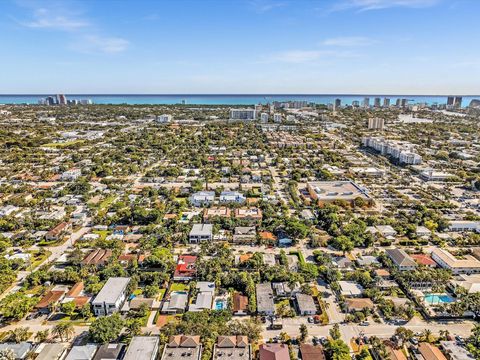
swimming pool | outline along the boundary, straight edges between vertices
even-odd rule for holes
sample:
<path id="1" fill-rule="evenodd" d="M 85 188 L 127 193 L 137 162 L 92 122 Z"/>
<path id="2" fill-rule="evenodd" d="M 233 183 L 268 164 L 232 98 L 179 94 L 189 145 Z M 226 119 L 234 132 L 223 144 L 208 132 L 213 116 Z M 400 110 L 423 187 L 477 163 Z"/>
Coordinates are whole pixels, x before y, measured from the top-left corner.
<path id="1" fill-rule="evenodd" d="M 224 310 L 226 307 L 226 302 L 223 300 L 216 300 L 215 303 L 215 310 Z"/>
<path id="2" fill-rule="evenodd" d="M 446 303 L 451 303 L 455 301 L 455 299 L 449 295 L 445 294 L 429 294 L 424 296 L 424 301 L 431 305 Z"/>

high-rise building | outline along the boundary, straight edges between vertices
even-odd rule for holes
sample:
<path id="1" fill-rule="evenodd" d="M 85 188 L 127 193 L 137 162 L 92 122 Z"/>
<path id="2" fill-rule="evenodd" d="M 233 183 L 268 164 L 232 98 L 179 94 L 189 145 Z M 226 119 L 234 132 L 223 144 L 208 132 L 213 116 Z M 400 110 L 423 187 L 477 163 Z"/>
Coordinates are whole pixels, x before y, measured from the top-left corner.
<path id="1" fill-rule="evenodd" d="M 269 118 L 269 117 L 268 113 L 261 113 L 260 118 L 262 123 L 267 123 Z"/>
<path id="2" fill-rule="evenodd" d="M 408 104 L 408 99 L 404 98 L 402 98 L 401 101 L 401 107 L 406 107 Z"/>
<path id="3" fill-rule="evenodd" d="M 390 98 L 384 98 L 383 105 L 385 107 L 389 107 L 390 105 Z"/>
<path id="4" fill-rule="evenodd" d="M 457 109 L 461 108 L 462 106 L 462 100 L 463 100 L 461 96 L 456 96 L 454 99 L 453 107 Z"/>
<path id="5" fill-rule="evenodd" d="M 368 121 L 368 129 L 377 130 L 383 130 L 384 128 L 384 119 L 382 118 L 369 118 Z"/>
<path id="6" fill-rule="evenodd" d="M 274 122 L 277 123 L 281 123 L 282 121 L 282 115 L 278 113 L 275 113 L 273 117 Z"/>
<path id="7" fill-rule="evenodd" d="M 65 105 L 67 104 L 67 100 L 65 95 L 63 94 L 58 94 L 57 97 L 57 104 L 61 105 Z"/>
<path id="8" fill-rule="evenodd" d="M 454 104 L 454 97 L 452 96 L 448 96 L 447 99 L 447 106 L 453 106 Z"/>
<path id="9" fill-rule="evenodd" d="M 365 108 L 369 108 L 370 106 L 370 99 L 369 97 L 365 97 L 363 101 L 363 107 Z"/>
<path id="10" fill-rule="evenodd" d="M 378 108 L 381 107 L 381 99 L 378 97 L 377 96 L 374 100 L 374 107 Z"/>
<path id="11" fill-rule="evenodd" d="M 400 107 L 401 105 L 401 100 L 402 99 L 398 98 L 396 100 L 396 107 Z"/>
<path id="12" fill-rule="evenodd" d="M 230 112 L 230 119 L 235 120 L 255 120 L 256 116 L 256 110 L 254 109 L 231 109 Z"/>
<path id="13" fill-rule="evenodd" d="M 333 110 L 335 111 L 341 108 L 341 99 L 337 98 L 334 103 Z"/>
<path id="14" fill-rule="evenodd" d="M 360 106 L 360 102 L 357 100 L 353 101 L 352 102 L 352 106 L 355 107 L 359 107 Z"/>

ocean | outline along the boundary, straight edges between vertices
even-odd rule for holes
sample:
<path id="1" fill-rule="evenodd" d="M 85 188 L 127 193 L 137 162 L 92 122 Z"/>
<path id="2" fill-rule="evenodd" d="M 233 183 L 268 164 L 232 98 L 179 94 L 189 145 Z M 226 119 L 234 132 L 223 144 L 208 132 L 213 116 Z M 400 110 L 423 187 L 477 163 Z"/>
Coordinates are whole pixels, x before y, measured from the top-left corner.
<path id="1" fill-rule="evenodd" d="M 245 105 L 264 104 L 276 101 L 300 101 L 304 100 L 318 104 L 327 104 L 334 103 L 335 99 L 341 99 L 343 105 L 349 105 L 354 101 L 359 101 L 361 105 L 364 98 L 369 97 L 371 106 L 374 102 L 374 98 L 380 97 L 382 105 L 384 97 L 390 98 L 391 105 L 395 104 L 397 98 L 405 98 L 409 100 L 409 104 L 426 103 L 430 105 L 435 104 L 446 104 L 447 100 L 447 96 L 403 95 L 362 95 L 328 94 L 309 95 L 301 94 L 242 94 L 238 95 L 206 94 L 204 95 L 200 94 L 144 95 L 116 94 L 66 94 L 67 99 L 90 99 L 96 104 L 163 105 L 183 104 L 182 102 L 188 105 Z M 0 95 L 0 104 L 37 104 L 40 99 L 53 94 L 36 94 L 34 95 Z M 466 108 L 472 99 L 480 99 L 480 96 L 464 96 L 462 106 Z"/>

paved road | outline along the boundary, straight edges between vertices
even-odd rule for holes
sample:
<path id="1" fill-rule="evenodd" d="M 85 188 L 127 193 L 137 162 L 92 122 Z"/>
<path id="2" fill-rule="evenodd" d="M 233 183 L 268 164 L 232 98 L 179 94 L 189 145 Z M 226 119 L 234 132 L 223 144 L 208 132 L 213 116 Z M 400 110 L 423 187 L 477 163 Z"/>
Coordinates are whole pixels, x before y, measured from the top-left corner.
<path id="1" fill-rule="evenodd" d="M 82 227 L 77 231 L 71 234 L 68 240 L 61 244 L 57 246 L 49 247 L 45 247 L 45 249 L 51 252 L 51 255 L 40 264 L 36 267 L 30 271 L 19 271 L 17 274 L 17 278 L 14 284 L 10 288 L 0 295 L 0 300 L 4 298 L 7 294 L 13 293 L 19 290 L 21 284 L 28 275 L 33 272 L 38 270 L 40 267 L 46 263 L 55 261 L 57 259 L 62 255 L 79 239 L 86 233 L 90 231 L 91 227 Z M 91 219 L 87 217 L 87 223 L 89 223 Z M 39 248 L 34 246 L 30 249 L 37 249 Z"/>

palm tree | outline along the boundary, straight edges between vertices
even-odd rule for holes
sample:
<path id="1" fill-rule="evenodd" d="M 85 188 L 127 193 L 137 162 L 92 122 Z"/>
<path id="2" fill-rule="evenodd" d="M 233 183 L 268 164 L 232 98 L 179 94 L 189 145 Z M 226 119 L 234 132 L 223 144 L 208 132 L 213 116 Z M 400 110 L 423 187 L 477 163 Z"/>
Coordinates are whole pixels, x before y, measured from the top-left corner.
<path id="1" fill-rule="evenodd" d="M 429 329 L 424 329 L 421 336 L 422 341 L 429 343 L 433 343 L 434 341 L 435 340 L 431 330 Z"/>
<path id="2" fill-rule="evenodd" d="M 72 323 L 68 322 L 62 322 L 58 324 L 52 329 L 52 335 L 56 337 L 60 337 L 60 338 L 63 343 L 64 339 L 64 338 L 68 341 L 70 337 L 74 335 L 75 333 L 74 328 Z"/>

